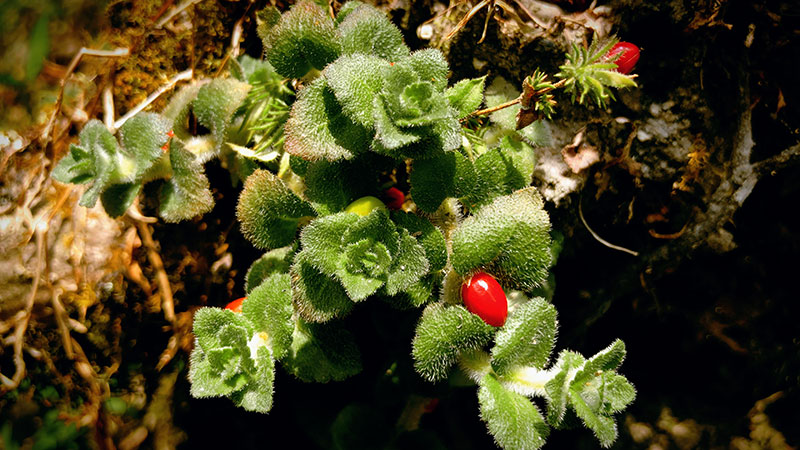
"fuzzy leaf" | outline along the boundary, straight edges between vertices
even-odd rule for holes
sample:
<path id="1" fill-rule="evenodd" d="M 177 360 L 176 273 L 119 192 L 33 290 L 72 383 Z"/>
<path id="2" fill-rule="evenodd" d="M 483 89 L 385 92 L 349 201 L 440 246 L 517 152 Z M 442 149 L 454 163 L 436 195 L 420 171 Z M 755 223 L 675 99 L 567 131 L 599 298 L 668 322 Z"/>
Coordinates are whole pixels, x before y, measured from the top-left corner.
<path id="1" fill-rule="evenodd" d="M 547 362 L 554 345 L 557 332 L 556 310 L 553 306 L 540 298 L 533 298 L 517 308 L 498 332 L 495 339 L 495 345 L 492 349 L 492 366 L 498 375 L 504 375 L 512 368 L 516 366 L 532 366 L 538 369 L 543 369 Z"/>
<path id="2" fill-rule="evenodd" d="M 582 370 L 576 374 L 574 383 L 579 384 L 587 382 L 593 378 L 598 371 L 605 372 L 616 370 L 622 363 L 626 355 L 626 349 L 623 341 L 617 339 L 607 347 L 596 354 L 586 362 Z"/>
<path id="3" fill-rule="evenodd" d="M 602 375 L 602 411 L 606 414 L 612 414 L 623 410 L 636 398 L 636 391 L 634 387 L 625 377 L 612 372 L 607 372 Z"/>
<path id="4" fill-rule="evenodd" d="M 63 183 L 80 184 L 88 183 L 93 179 L 95 174 L 93 157 L 90 152 L 78 146 L 71 144 L 69 153 L 63 158 L 58 163 L 53 169 L 51 173 L 51 177 L 56 180 Z"/>
<path id="5" fill-rule="evenodd" d="M 284 127 L 285 140 L 284 147 L 291 154 L 309 160 L 327 159 L 332 161 L 340 159 L 349 159 L 368 148 L 370 138 L 368 130 L 355 123 L 344 114 L 335 96 L 329 88 L 324 77 L 320 77 L 300 91 L 297 101 L 293 105 L 289 118 Z"/>
<path id="6" fill-rule="evenodd" d="M 210 129 L 215 140 L 215 153 L 218 153 L 227 140 L 228 126 L 234 114 L 245 99 L 251 87 L 249 84 L 230 78 L 215 79 L 200 88 L 193 103 L 193 110 L 200 123 Z"/>
<path id="7" fill-rule="evenodd" d="M 486 76 L 473 79 L 464 79 L 458 82 L 453 86 L 447 89 L 445 93 L 450 103 L 451 107 L 455 109 L 458 113 L 457 117 L 460 119 L 468 115 L 479 108 L 483 101 L 483 93 Z"/>
<path id="8" fill-rule="evenodd" d="M 249 293 L 263 282 L 268 277 L 273 274 L 280 273 L 288 273 L 295 250 L 295 246 L 287 246 L 269 251 L 263 255 L 250 266 L 245 278 L 245 292 Z"/>
<path id="9" fill-rule="evenodd" d="M 109 186 L 115 183 L 132 181 L 136 170 L 135 160 L 126 157 L 122 152 L 116 140 L 101 122 L 97 120 L 91 120 L 84 127 L 80 134 L 80 147 L 87 152 L 91 161 L 91 171 L 94 181 L 81 198 L 80 205 L 89 208 L 94 206 L 101 193 Z M 64 172 L 83 178 L 70 169 L 58 169 L 57 176 Z M 68 164 L 73 161 L 68 160 L 63 163 Z M 81 164 L 79 168 L 87 167 Z M 76 152 L 75 157 L 79 156 Z"/>
<path id="10" fill-rule="evenodd" d="M 491 372 L 485 376 L 480 384 L 478 395 L 481 417 L 498 445 L 507 450 L 526 449 L 537 449 L 543 446 L 549 433 L 549 429 L 537 407 L 527 398 L 504 388 Z"/>
<path id="11" fill-rule="evenodd" d="M 312 322 L 326 322 L 334 318 L 343 317 L 351 311 L 354 305 L 340 283 L 329 275 L 322 273 L 310 262 L 306 251 L 301 251 L 295 258 L 291 271 L 293 282 L 293 302 L 298 313 L 306 320 Z"/>
<path id="12" fill-rule="evenodd" d="M 330 381 L 341 381 L 360 372 L 362 368 L 360 353 L 350 332 L 337 324 L 314 324 L 298 319 L 295 327 L 291 349 L 288 356 L 283 362 L 287 370 L 292 373 L 303 381 L 324 383 Z"/>
<path id="13" fill-rule="evenodd" d="M 192 137 L 189 131 L 189 125 L 188 121 L 190 108 L 204 82 L 197 81 L 186 85 L 172 95 L 169 102 L 162 112 L 162 115 L 172 123 L 174 133 L 176 137 L 182 140 L 187 140 Z"/>
<path id="14" fill-rule="evenodd" d="M 586 426 L 592 430 L 602 446 L 606 448 L 611 446 L 617 437 L 617 428 L 614 418 L 605 415 L 599 414 L 590 407 L 582 396 L 580 392 L 570 389 L 569 394 L 569 401 L 579 418 L 583 421 Z"/>
<path id="15" fill-rule="evenodd" d="M 248 411 L 266 413 L 271 409 L 273 400 L 273 390 L 275 366 L 274 361 L 268 348 L 262 346 L 257 349 L 257 355 L 255 361 L 256 370 L 249 378 L 248 382 L 242 389 L 231 394 L 231 398 L 236 405 Z"/>
<path id="16" fill-rule="evenodd" d="M 423 49 L 413 52 L 410 56 L 404 63 L 409 64 L 418 75 L 420 80 L 433 83 L 437 92 L 442 92 L 447 85 L 447 76 L 449 71 L 449 67 L 443 54 L 437 49 Z"/>
<path id="17" fill-rule="evenodd" d="M 214 201 L 209 189 L 209 182 L 204 173 L 202 165 L 195 156 L 173 140 L 170 147 L 170 163 L 172 167 L 172 177 L 161 188 L 159 195 L 159 215 L 167 222 L 178 222 L 182 220 L 187 220 L 210 211 L 214 205 Z"/>
<path id="18" fill-rule="evenodd" d="M 347 245 L 344 249 L 344 255 L 339 261 L 336 274 L 347 292 L 348 296 L 354 301 L 361 301 L 376 292 L 387 280 L 392 257 L 385 245 L 372 239 L 364 239 Z"/>
<path id="19" fill-rule="evenodd" d="M 429 268 L 429 262 L 425 255 L 426 253 L 422 245 L 405 230 L 401 229 L 398 250 L 393 257 L 392 265 L 389 270 L 388 277 L 386 281 L 386 292 L 390 295 L 394 295 L 409 288 L 428 272 Z"/>
<path id="20" fill-rule="evenodd" d="M 548 423 L 555 427 L 560 426 L 564 418 L 567 409 L 569 388 L 574 378 L 574 369 L 581 367 L 586 361 L 584 357 L 577 353 L 565 350 L 560 353 L 557 361 L 552 370 L 559 370 L 545 385 L 546 398 L 548 402 L 548 408 L 547 415 Z"/>
<path id="21" fill-rule="evenodd" d="M 384 13 L 371 6 L 363 4 L 356 6 L 353 10 L 345 12 L 345 17 L 339 24 L 337 30 L 341 36 L 342 54 L 347 55 L 358 53 L 375 56 L 390 61 L 395 61 L 409 54 L 409 49 L 404 43 L 401 31 L 390 22 Z"/>
<path id="22" fill-rule="evenodd" d="M 307 256 L 309 262 L 321 272 L 332 277 L 336 272 L 341 253 L 340 249 L 342 237 L 351 225 L 358 221 L 359 217 L 355 214 L 344 212 L 316 219 L 303 229 L 300 238 L 303 251 Z"/>
<path id="23" fill-rule="evenodd" d="M 289 274 L 277 273 L 271 275 L 249 293 L 242 305 L 242 315 L 253 324 L 256 332 L 267 332 L 267 345 L 271 348 L 274 358 L 280 360 L 285 356 L 292 342 L 292 336 L 294 325 L 292 319 L 292 298 L 291 279 Z"/>
<path id="24" fill-rule="evenodd" d="M 374 122 L 373 105 L 373 100 L 381 89 L 383 84 L 382 67 L 389 66 L 387 62 L 375 56 L 357 53 L 350 55 L 344 55 L 326 67 L 323 73 L 328 85 L 333 92 L 343 111 L 350 119 L 359 124 L 371 128 Z"/>
<path id="25" fill-rule="evenodd" d="M 392 218 L 395 223 L 401 227 L 407 229 L 409 233 L 417 239 L 424 249 L 426 257 L 430 265 L 429 272 L 436 272 L 444 268 L 447 261 L 447 252 L 445 239 L 441 231 L 425 218 L 412 214 L 401 211 L 392 214 Z"/>
<path id="26" fill-rule="evenodd" d="M 294 240 L 298 226 L 301 220 L 315 214 L 310 205 L 299 198 L 285 185 L 283 181 L 268 171 L 258 170 L 247 178 L 237 206 L 237 217 L 240 221 L 243 234 L 258 248 L 270 249 L 285 246 Z"/>
<path id="27" fill-rule="evenodd" d="M 470 192 L 462 197 L 462 202 L 471 209 L 488 203 L 500 195 L 507 195 L 517 190 L 529 186 L 532 180 L 535 161 L 533 149 L 523 142 L 506 136 L 501 141 L 499 146 L 483 154 L 475 161 L 472 171 L 464 175 L 459 174 L 459 179 L 474 177 L 474 182 L 471 187 Z"/>
<path id="28" fill-rule="evenodd" d="M 310 1 L 303 0 L 294 5 L 288 12 L 282 15 L 279 22 L 263 35 L 264 51 L 267 59 L 278 73 L 288 78 L 301 78 L 313 68 L 321 70 L 329 63 L 336 59 L 340 53 L 340 44 L 331 19 L 324 10 L 314 3 Z"/>
<path id="29" fill-rule="evenodd" d="M 508 133 L 516 132 L 520 135 L 531 145 L 540 147 L 544 146 L 548 146 L 552 144 L 552 137 L 549 128 L 544 120 L 537 120 L 520 130 L 516 130 L 517 123 L 516 119 L 517 115 L 520 110 L 520 105 L 515 105 L 510 107 L 502 109 L 491 114 L 490 119 Z M 487 107 L 493 107 L 511 100 L 519 96 L 520 94 L 519 90 L 501 77 L 496 77 L 491 84 L 485 91 L 485 103 Z"/>
<path id="30" fill-rule="evenodd" d="M 381 153 L 391 155 L 394 153 L 385 150 L 395 150 L 419 141 L 427 130 L 423 129 L 402 129 L 394 123 L 387 112 L 383 101 L 378 96 L 373 99 L 374 124 L 376 133 L 375 139 L 380 145 Z M 377 147 L 374 142 L 372 147 Z M 373 148 L 377 152 L 379 149 Z"/>
<path id="31" fill-rule="evenodd" d="M 335 25 L 337 26 L 342 23 L 345 18 L 361 6 L 366 5 L 362 2 L 357 0 L 351 0 L 344 3 L 339 10 L 334 21 Z"/>
<path id="32" fill-rule="evenodd" d="M 136 179 L 140 178 L 152 165 L 158 159 L 164 154 L 162 148 L 169 138 L 168 133 L 171 129 L 171 121 L 164 116 L 154 113 L 142 112 L 132 117 L 120 127 L 119 134 L 121 143 L 128 153 L 135 157 L 137 166 Z"/>
<path id="33" fill-rule="evenodd" d="M 142 183 L 126 183 L 124 184 L 118 184 L 109 186 L 101 195 L 101 201 L 104 208 L 108 215 L 112 217 L 119 217 L 124 214 L 136 198 L 142 188 Z"/>
<path id="34" fill-rule="evenodd" d="M 463 276 L 479 266 L 501 278 L 510 285 L 525 290 L 530 290 L 540 285 L 547 279 L 548 269 L 552 259 L 550 252 L 549 219 L 543 208 L 543 202 L 535 188 L 526 188 L 510 195 L 496 198 L 492 203 L 480 209 L 473 215 L 464 220 L 453 234 L 453 251 L 451 259 L 455 270 Z"/>
<path id="35" fill-rule="evenodd" d="M 446 307 L 440 303 L 427 306 L 417 326 L 415 336 L 412 343 L 412 354 L 416 370 L 426 379 L 430 381 L 438 381 L 447 377 L 450 367 L 457 362 L 460 352 L 480 348 L 489 342 L 494 334 L 494 328 L 486 323 L 479 317 L 471 313 L 461 306 Z"/>

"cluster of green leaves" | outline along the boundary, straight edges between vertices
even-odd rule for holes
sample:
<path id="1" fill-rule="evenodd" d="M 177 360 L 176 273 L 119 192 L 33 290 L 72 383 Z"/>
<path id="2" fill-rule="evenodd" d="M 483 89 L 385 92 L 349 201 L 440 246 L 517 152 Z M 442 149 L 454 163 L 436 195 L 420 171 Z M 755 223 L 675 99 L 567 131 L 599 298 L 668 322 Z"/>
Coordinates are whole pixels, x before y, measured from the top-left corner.
<path id="1" fill-rule="evenodd" d="M 608 88 L 622 88 L 635 87 L 634 75 L 623 74 L 616 71 L 617 65 L 612 61 L 606 60 L 606 53 L 619 41 L 614 36 L 606 39 L 594 39 L 587 49 L 573 42 L 571 50 L 567 55 L 567 62 L 560 67 L 561 71 L 556 76 L 565 80 L 565 89 L 571 96 L 573 101 L 583 104 L 587 97 L 599 106 L 604 107 L 609 101 L 614 99 L 613 92 Z"/>
<path id="2" fill-rule="evenodd" d="M 634 399 L 631 384 L 614 372 L 625 353 L 621 342 L 587 360 L 575 353 L 565 352 L 547 369 L 556 334 L 556 310 L 542 298 L 526 299 L 545 285 L 554 259 L 549 220 L 541 198 L 531 184 L 535 162 L 532 146 L 546 142 L 549 134 L 540 119 L 518 130 L 516 115 L 524 105 L 494 113 L 488 122 L 469 117 L 481 104 L 496 105 L 521 95 L 496 80 L 487 90 L 484 78 L 464 80 L 448 87 L 448 65 L 436 50 L 409 51 L 400 33 L 380 11 L 356 1 L 345 4 L 334 19 L 315 3 L 301 1 L 284 14 L 270 8 L 258 13 L 266 57 L 276 72 L 303 85 L 292 105 L 283 134 L 288 163 L 277 172 L 257 169 L 247 178 L 236 210 L 243 234 L 266 253 L 248 271 L 242 313 L 216 308 L 203 308 L 195 317 L 197 344 L 192 356 L 192 391 L 195 396 L 226 396 L 246 409 L 264 412 L 270 410 L 276 361 L 303 381 L 327 382 L 351 376 L 361 369 L 359 349 L 341 320 L 361 303 L 378 298 L 398 308 L 425 307 L 412 343 L 416 371 L 430 381 L 444 380 L 458 364 L 477 384 L 482 417 L 499 444 L 507 448 L 539 448 L 551 427 L 563 427 L 567 413 L 576 413 L 607 446 L 617 434 L 612 415 Z M 518 290 L 518 301 L 504 327 L 494 328 L 462 306 L 460 286 L 477 271 L 490 272 L 508 290 Z M 391 211 L 377 199 L 388 185 L 409 172 L 411 201 L 405 211 Z M 553 88 L 541 73 L 527 81 L 532 92 Z M 553 109 L 535 109 L 535 103 L 552 98 L 542 91 L 523 107 L 548 115 Z M 528 397 L 543 396 L 549 408 L 545 417 Z"/>
<path id="3" fill-rule="evenodd" d="M 346 4 L 335 19 L 330 18 L 322 8 L 308 1 L 301 1 L 272 25 L 261 29 L 267 58 L 280 74 L 292 78 L 303 78 L 322 70 L 321 75 L 311 81 L 299 94 L 285 129 L 285 144 L 287 152 L 308 160 L 330 160 L 351 159 L 360 154 L 370 151 L 396 158 L 425 158 L 458 148 L 461 143 L 459 119 L 476 109 L 482 101 L 483 79 L 468 80 L 447 89 L 448 65 L 439 50 L 426 49 L 412 53 L 404 43 L 400 31 L 379 11 L 370 6 L 356 2 Z"/>
<path id="4" fill-rule="evenodd" d="M 81 131 L 78 145 L 72 145 L 67 156 L 61 159 L 52 172 L 53 178 L 60 182 L 89 185 L 79 202 L 82 206 L 93 207 L 99 198 L 107 213 L 114 217 L 124 214 L 140 192 L 144 184 L 153 181 L 161 183 L 159 194 L 159 215 L 169 223 L 185 220 L 210 211 L 214 203 L 204 171 L 203 163 L 220 156 L 235 173 L 244 178 L 255 169 L 255 163 L 237 153 L 248 143 L 256 141 L 256 147 L 263 148 L 279 144 L 283 124 L 288 117 L 287 102 L 291 102 L 292 95 L 283 84 L 284 80 L 266 62 L 244 57 L 234 63 L 236 78 L 197 81 L 181 89 L 161 113 L 143 112 L 126 121 L 119 129 L 116 137 L 99 120 L 91 120 Z M 197 124 L 209 130 L 209 134 L 197 135 Z M 283 116 L 277 112 L 282 106 L 285 110 Z M 251 94 L 251 84 L 257 88 Z"/>
<path id="5" fill-rule="evenodd" d="M 508 449 L 539 448 L 544 444 L 551 427 L 563 429 L 569 422 L 568 415 L 576 416 L 594 432 L 603 447 L 609 447 L 617 438 L 617 427 L 612 415 L 622 410 L 635 398 L 635 390 L 625 377 L 615 372 L 625 358 L 625 345 L 619 340 L 589 359 L 570 351 L 562 351 L 553 365 L 547 368 L 557 333 L 556 310 L 551 304 L 540 298 L 533 298 L 519 305 L 511 312 L 505 325 L 498 329 L 489 326 L 460 306 L 439 303 L 428 306 L 422 315 L 413 344 L 413 355 L 417 370 L 432 382 L 446 378 L 451 368 L 458 364 L 461 370 L 477 383 L 481 416 L 499 446 Z M 530 400 L 540 396 L 546 400 L 546 413 L 542 414 L 536 404 Z"/>

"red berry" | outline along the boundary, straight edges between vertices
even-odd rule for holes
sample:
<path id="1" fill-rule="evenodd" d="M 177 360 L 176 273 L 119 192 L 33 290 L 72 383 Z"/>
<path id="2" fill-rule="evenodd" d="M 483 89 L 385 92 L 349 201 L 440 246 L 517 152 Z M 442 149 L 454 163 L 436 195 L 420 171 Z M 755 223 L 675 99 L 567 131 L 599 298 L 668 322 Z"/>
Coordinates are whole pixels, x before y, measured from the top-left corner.
<path id="1" fill-rule="evenodd" d="M 615 70 L 623 74 L 627 74 L 631 72 L 638 61 L 640 54 L 639 48 L 634 44 L 627 42 L 618 42 L 606 53 L 605 58 L 607 60 L 613 62 L 619 66 Z M 613 59 L 619 55 L 618 59 Z"/>
<path id="2" fill-rule="evenodd" d="M 488 324 L 496 327 L 500 327 L 505 323 L 508 312 L 508 305 L 506 296 L 500 284 L 490 275 L 484 272 L 478 272 L 463 284 L 461 288 L 461 294 L 465 307 L 471 312 L 479 316 Z"/>
<path id="3" fill-rule="evenodd" d="M 395 187 L 391 187 L 384 192 L 385 203 L 388 208 L 394 210 L 398 210 L 402 209 L 402 206 L 405 201 L 405 196 L 403 192 Z"/>
<path id="4" fill-rule="evenodd" d="M 246 297 L 242 297 L 231 302 L 226 305 L 225 309 L 227 309 L 231 310 L 236 313 L 241 313 L 242 311 L 242 304 Z"/>

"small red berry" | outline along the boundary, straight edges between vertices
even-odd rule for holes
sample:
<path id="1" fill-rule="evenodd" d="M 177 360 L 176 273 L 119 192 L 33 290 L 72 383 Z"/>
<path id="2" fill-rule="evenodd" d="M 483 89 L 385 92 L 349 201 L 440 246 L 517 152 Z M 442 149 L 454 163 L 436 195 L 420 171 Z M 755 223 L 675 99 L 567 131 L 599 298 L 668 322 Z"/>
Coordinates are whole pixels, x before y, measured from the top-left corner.
<path id="1" fill-rule="evenodd" d="M 384 192 L 385 203 L 388 208 L 394 210 L 398 210 L 402 209 L 403 204 L 405 201 L 405 196 L 403 192 L 395 187 L 391 187 Z"/>
<path id="2" fill-rule="evenodd" d="M 242 306 L 243 302 L 246 298 L 247 297 L 242 297 L 231 302 L 226 305 L 225 308 L 231 310 L 236 313 L 241 313 L 242 311 Z"/>
<path id="3" fill-rule="evenodd" d="M 461 294 L 465 307 L 471 312 L 479 316 L 488 324 L 497 327 L 504 325 L 508 312 L 508 304 L 506 296 L 500 284 L 490 275 L 484 272 L 478 272 L 463 284 L 461 288 Z"/>
<path id="4" fill-rule="evenodd" d="M 614 62 L 618 66 L 615 70 L 623 74 L 627 74 L 631 72 L 638 61 L 640 54 L 639 48 L 634 44 L 627 42 L 618 42 L 606 53 L 605 58 L 606 60 Z M 618 59 L 613 59 L 619 55 Z"/>

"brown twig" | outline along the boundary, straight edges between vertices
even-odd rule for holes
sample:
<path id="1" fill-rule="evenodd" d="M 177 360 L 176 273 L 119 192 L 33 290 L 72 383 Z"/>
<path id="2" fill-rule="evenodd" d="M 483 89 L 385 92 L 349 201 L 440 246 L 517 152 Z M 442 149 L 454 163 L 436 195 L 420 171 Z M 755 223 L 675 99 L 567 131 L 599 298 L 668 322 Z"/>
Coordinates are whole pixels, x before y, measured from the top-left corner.
<path id="1" fill-rule="evenodd" d="M 161 303 L 165 318 L 171 323 L 175 321 L 174 303 L 171 288 L 168 277 L 164 268 L 163 262 L 158 252 L 149 227 L 146 223 L 137 221 L 136 224 L 141 239 L 147 251 L 148 259 L 156 272 L 156 278 L 161 299 Z"/>

